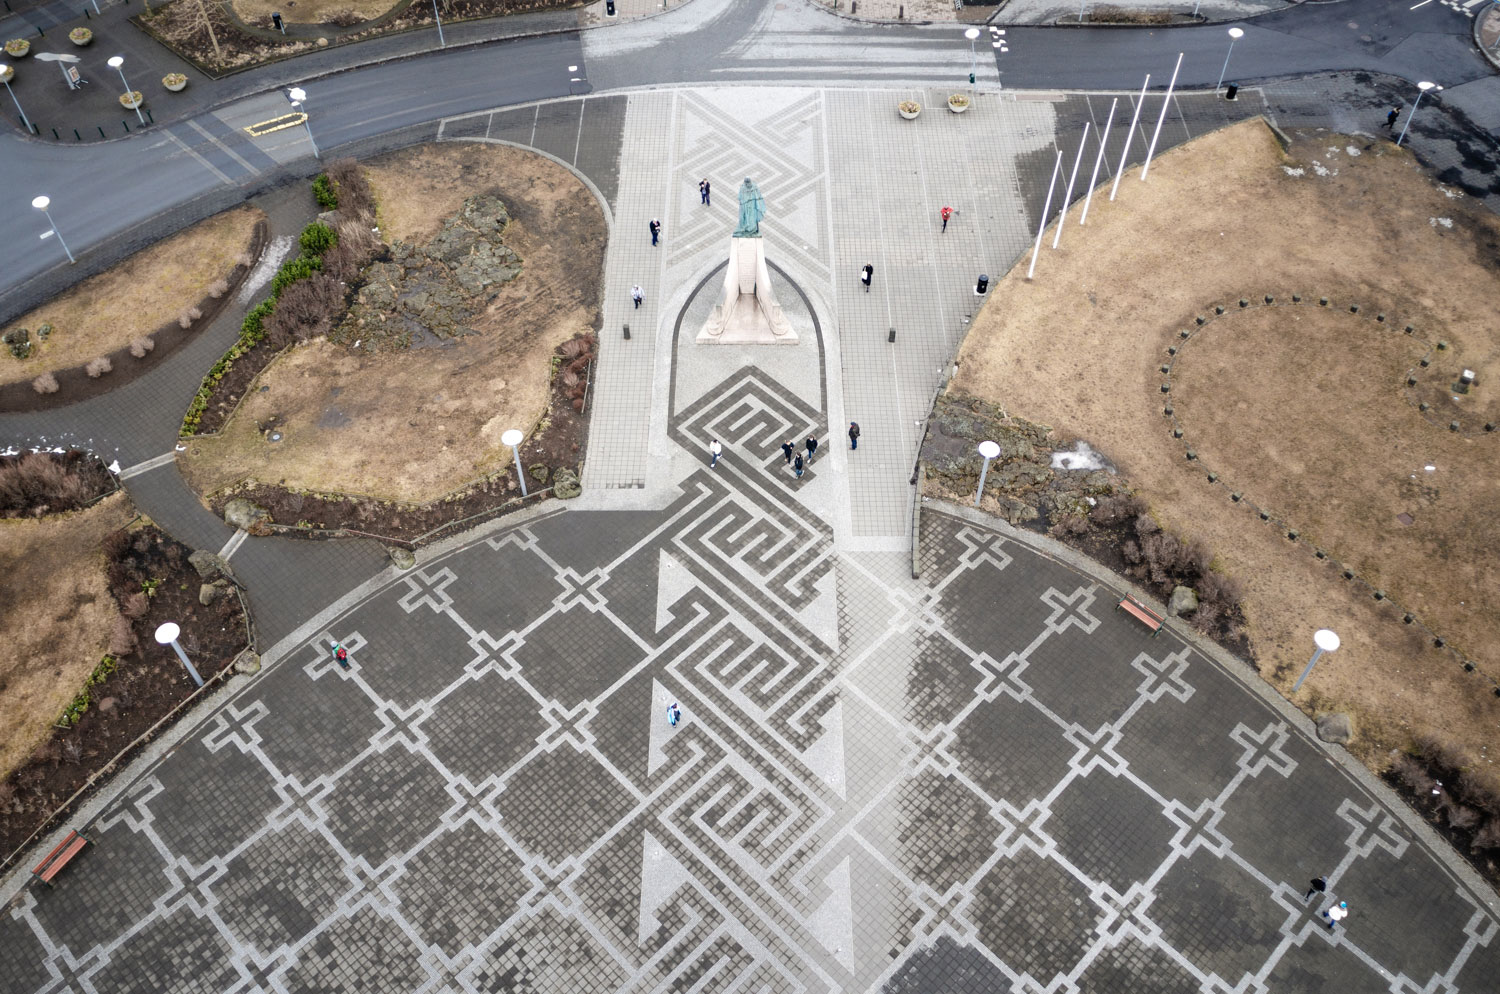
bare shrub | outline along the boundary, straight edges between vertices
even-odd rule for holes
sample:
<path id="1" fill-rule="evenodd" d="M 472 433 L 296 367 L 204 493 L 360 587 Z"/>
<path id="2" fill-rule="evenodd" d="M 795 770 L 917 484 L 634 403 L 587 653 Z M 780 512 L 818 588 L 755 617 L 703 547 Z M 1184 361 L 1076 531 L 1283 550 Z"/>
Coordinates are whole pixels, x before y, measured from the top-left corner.
<path id="1" fill-rule="evenodd" d="M 1436 783 L 1421 762 L 1413 756 L 1402 754 L 1392 764 L 1391 771 L 1398 781 L 1414 794 L 1425 796 L 1430 794 Z"/>
<path id="2" fill-rule="evenodd" d="M 346 306 L 346 287 L 325 273 L 315 271 L 311 276 L 289 285 L 282 293 L 273 312 L 265 323 L 268 343 L 276 349 L 326 334 L 343 314 Z"/>
<path id="3" fill-rule="evenodd" d="M 221 298 L 229 289 L 229 282 L 225 279 L 220 279 L 209 286 L 207 292 L 210 297 L 216 299 Z"/>
<path id="4" fill-rule="evenodd" d="M 107 357 L 102 356 L 90 361 L 84 368 L 88 376 L 96 379 L 107 373 L 112 372 L 112 361 Z"/>
<path id="5" fill-rule="evenodd" d="M 342 218 L 334 225 L 337 236 L 337 242 L 323 253 L 323 271 L 336 279 L 351 282 L 355 281 L 362 269 L 384 251 L 384 245 L 365 220 Z"/>
<path id="6" fill-rule="evenodd" d="M 1482 815 L 1474 809 L 1464 805 L 1456 804 L 1448 804 L 1446 808 L 1446 816 L 1449 826 L 1457 830 L 1466 831 L 1473 829 L 1479 825 L 1482 819 Z"/>
<path id="7" fill-rule="evenodd" d="M 329 12 L 323 19 L 322 23 L 336 27 L 351 27 L 363 23 L 366 19 L 352 10 L 347 8 Z"/>
<path id="8" fill-rule="evenodd" d="M 101 541 L 101 548 L 107 559 L 112 562 L 120 560 L 128 551 L 130 546 L 130 534 L 123 528 L 107 533 Z"/>
<path id="9" fill-rule="evenodd" d="M 1060 517 L 1049 530 L 1049 534 L 1056 538 L 1077 537 L 1087 534 L 1091 527 L 1090 518 L 1084 515 L 1071 514 Z"/>
<path id="10" fill-rule="evenodd" d="M 1200 601 L 1200 610 L 1207 604 L 1228 613 L 1238 609 L 1243 595 L 1243 584 L 1235 578 L 1223 573 L 1212 570 L 1203 572 L 1194 588 Z"/>
<path id="11" fill-rule="evenodd" d="M 1112 526 L 1134 521 L 1147 514 L 1148 506 L 1144 500 L 1134 495 L 1122 494 L 1112 494 L 1101 498 L 1091 510 L 1089 516 L 1092 522 L 1099 525 Z"/>
<path id="12" fill-rule="evenodd" d="M 133 339 L 129 344 L 129 349 L 132 356 L 136 358 L 144 358 L 146 354 L 154 349 L 154 340 L 148 336 L 143 336 Z"/>
<path id="13" fill-rule="evenodd" d="M 1462 771 L 1457 780 L 1456 793 L 1468 804 L 1494 817 L 1500 817 L 1500 786 L 1495 781 L 1493 775 L 1477 766 L 1473 766 Z"/>
<path id="14" fill-rule="evenodd" d="M 148 612 L 150 605 L 150 599 L 145 593 L 138 591 L 125 595 L 120 606 L 121 614 L 127 619 L 136 619 L 142 617 Z"/>
<path id="15" fill-rule="evenodd" d="M 68 762 L 72 764 L 76 764 L 81 761 L 83 755 L 83 751 L 81 746 L 77 740 L 70 738 L 63 742 L 62 748 L 63 758 Z"/>
<path id="16" fill-rule="evenodd" d="M 235 265 L 247 268 L 251 266 L 254 260 L 248 251 L 241 251 L 235 258 Z"/>
<path id="17" fill-rule="evenodd" d="M 1500 849 L 1500 817 L 1492 816 L 1474 837 L 1471 843 L 1471 850 L 1492 849 Z"/>
<path id="18" fill-rule="evenodd" d="M 1136 516 L 1134 524 L 1134 529 L 1137 535 L 1143 537 L 1161 531 L 1160 526 L 1153 517 L 1147 513 L 1143 512 Z"/>
<path id="19" fill-rule="evenodd" d="M 47 372 L 35 378 L 32 382 L 33 389 L 39 394 L 50 394 L 58 391 L 59 385 L 53 373 Z"/>
<path id="20" fill-rule="evenodd" d="M 0 461 L 0 510 L 16 513 L 35 513 L 38 508 L 66 508 L 80 506 L 93 493 L 89 483 L 81 474 L 72 473 L 49 453 L 30 452 L 13 459 Z"/>
<path id="21" fill-rule="evenodd" d="M 130 620 L 122 614 L 117 614 L 112 624 L 107 652 L 117 657 L 125 657 L 133 653 L 137 647 L 137 638 Z"/>
<path id="22" fill-rule="evenodd" d="M 375 210 L 375 200 L 370 186 L 357 162 L 351 158 L 342 158 L 329 163 L 326 173 L 336 189 L 340 212 L 348 218 L 362 219 L 369 223 L 373 222 Z"/>

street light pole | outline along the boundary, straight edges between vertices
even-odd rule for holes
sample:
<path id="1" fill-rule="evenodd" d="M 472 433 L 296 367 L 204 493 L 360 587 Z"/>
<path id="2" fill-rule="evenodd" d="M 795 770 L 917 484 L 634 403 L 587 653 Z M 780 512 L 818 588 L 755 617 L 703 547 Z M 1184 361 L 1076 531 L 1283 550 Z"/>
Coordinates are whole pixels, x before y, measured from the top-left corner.
<path id="1" fill-rule="evenodd" d="M 1140 178 L 1142 182 L 1146 180 L 1159 136 L 1166 117 L 1169 111 L 1176 79 L 1179 72 L 1184 53 L 1180 53 L 1164 98 L 1163 107 L 1147 151 L 1142 173 Z"/>
<path id="2" fill-rule="evenodd" d="M 1337 650 L 1340 645 L 1340 639 L 1333 631 L 1326 629 L 1320 629 L 1315 633 L 1314 638 L 1316 648 L 1314 653 L 1306 667 L 1292 689 L 1294 695 L 1310 673 L 1322 654 Z"/>
<path id="3" fill-rule="evenodd" d="M 1243 30 L 1237 27 L 1231 27 L 1228 31 L 1230 42 L 1226 57 L 1216 88 L 1216 95 L 1225 77 L 1229 60 L 1235 41 L 1243 36 Z"/>
<path id="4" fill-rule="evenodd" d="M 970 41 L 971 55 L 971 63 L 969 77 L 971 88 L 971 99 L 977 95 L 976 74 L 977 59 L 975 47 L 975 42 L 981 31 L 975 27 L 969 27 L 964 33 L 966 38 Z"/>
<path id="5" fill-rule="evenodd" d="M 159 626 L 155 633 L 155 640 L 160 644 L 165 645 L 170 644 L 196 685 L 201 688 L 205 683 L 176 639 L 180 633 L 180 628 L 176 623 L 166 622 Z"/>
<path id="6" fill-rule="evenodd" d="M 1061 148 L 1057 148 L 1056 160 L 1045 204 L 1039 220 L 1039 227 L 1030 264 L 1025 280 L 1030 281 L 1033 277 L 1036 263 L 1050 210 L 1050 206 L 1058 177 L 1061 168 L 1062 156 Z"/>
<path id="7" fill-rule="evenodd" d="M 18 100 L 15 96 L 8 77 L 10 69 L 8 65 L 0 63 L 0 80 L 4 81 L 7 90 L 16 106 L 19 113 L 28 132 L 33 134 L 37 132 L 27 117 Z"/>
<path id="8" fill-rule="evenodd" d="M 124 76 L 122 67 L 124 60 L 122 56 L 114 56 L 107 60 L 107 64 L 116 69 L 121 79 L 125 89 L 125 93 L 128 97 L 133 94 L 128 82 Z M 134 108 L 141 125 L 144 126 L 146 122 L 139 103 L 136 103 Z"/>
<path id="9" fill-rule="evenodd" d="M 1072 170 L 1067 185 L 1052 246 L 1054 250 L 1058 248 L 1062 228 L 1064 224 L 1066 210 L 1071 201 L 1072 194 L 1083 156 L 1091 123 L 1086 120 Z"/>
<path id="10" fill-rule="evenodd" d="M 1080 226 L 1085 223 L 1097 180 L 1097 176 L 1105 156 L 1105 149 L 1112 124 L 1118 101 L 1117 97 L 1112 100 L 1111 107 L 1103 134 L 1099 141 L 1099 147 L 1089 184 L 1089 190 L 1079 222 Z"/>
<path id="11" fill-rule="evenodd" d="M 293 108 L 303 113 L 303 123 L 315 156 L 320 159 L 320 153 L 312 134 L 310 126 L 310 117 L 302 107 L 307 98 L 306 91 L 299 87 L 295 87 L 288 90 L 288 98 Z"/>
<path id="12" fill-rule="evenodd" d="M 1129 149 L 1133 136 L 1144 102 L 1146 91 L 1149 84 L 1150 75 L 1148 73 L 1143 82 L 1141 92 L 1136 102 L 1126 140 L 1123 147 L 1119 166 L 1116 173 L 1109 200 L 1114 201 L 1127 162 Z"/>
<path id="13" fill-rule="evenodd" d="M 440 43 L 440 47 L 445 47 L 443 32 L 440 15 L 438 9 L 437 0 L 432 0 L 433 4 L 434 16 L 435 16 Z"/>
<path id="14" fill-rule="evenodd" d="M 975 507 L 979 506 L 982 496 L 987 473 L 991 460 L 999 454 L 1000 450 L 998 444 L 990 440 L 986 440 L 980 443 L 978 450 L 984 460 L 974 502 Z"/>
<path id="15" fill-rule="evenodd" d="M 1414 103 L 1396 143 L 1398 148 L 1401 144 L 1420 103 L 1422 96 L 1427 92 L 1434 89 L 1442 89 L 1433 83 L 1428 81 L 1422 81 L 1417 84 L 1419 91 L 1419 95 Z"/>
<path id="16" fill-rule="evenodd" d="M 502 444 L 512 448 L 518 480 L 524 498 L 529 496 L 525 481 L 519 454 L 519 447 L 525 436 L 519 429 L 509 429 L 502 434 L 501 438 Z"/>
<path id="17" fill-rule="evenodd" d="M 42 211 L 47 218 L 52 235 L 56 236 L 63 248 L 71 265 L 77 262 L 66 244 L 50 214 L 49 208 L 50 198 L 41 194 L 33 199 L 32 204 L 34 208 Z M 46 237 L 45 233 L 42 237 Z"/>

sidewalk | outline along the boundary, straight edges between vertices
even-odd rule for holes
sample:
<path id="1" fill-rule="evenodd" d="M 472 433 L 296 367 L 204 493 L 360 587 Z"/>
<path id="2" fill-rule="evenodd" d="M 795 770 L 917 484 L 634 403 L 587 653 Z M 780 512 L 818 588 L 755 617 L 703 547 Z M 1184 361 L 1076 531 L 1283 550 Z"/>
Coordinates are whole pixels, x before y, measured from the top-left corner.
<path id="1" fill-rule="evenodd" d="M 1240 20 L 1270 11 L 1295 5 L 1295 0 L 1205 0 L 1200 4 L 1187 0 L 1087 0 L 1083 4 L 1066 0 L 1004 0 L 990 23 L 1009 25 L 1050 25 L 1065 19 L 1076 22 L 1081 8 L 1086 12 L 1101 7 L 1120 8 L 1144 13 L 1168 11 L 1175 15 L 1191 15 L 1196 11 L 1200 18 L 1207 22 Z"/>

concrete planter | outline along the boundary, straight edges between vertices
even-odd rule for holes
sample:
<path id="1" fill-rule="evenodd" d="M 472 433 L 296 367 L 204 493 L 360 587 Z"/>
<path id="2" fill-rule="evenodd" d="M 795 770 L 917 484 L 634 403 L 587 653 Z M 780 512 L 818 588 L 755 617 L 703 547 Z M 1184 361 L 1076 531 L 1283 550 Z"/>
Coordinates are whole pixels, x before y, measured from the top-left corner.
<path id="1" fill-rule="evenodd" d="M 178 73 L 172 73 L 162 77 L 162 83 L 165 89 L 171 92 L 179 92 L 186 88 L 188 84 L 188 79 L 185 75 Z"/>
<path id="2" fill-rule="evenodd" d="M 25 39 L 10 39 L 4 45 L 4 51 L 6 55 L 12 58 L 22 58 L 29 54 L 31 45 L 29 41 Z"/>
<path id="3" fill-rule="evenodd" d="M 898 104 L 897 110 L 902 119 L 913 120 L 917 118 L 921 112 L 921 105 L 913 101 L 903 101 Z"/>
<path id="4" fill-rule="evenodd" d="M 119 101 L 124 108 L 134 110 L 143 105 L 144 99 L 140 91 L 132 91 L 119 96 Z"/>
<path id="5" fill-rule="evenodd" d="M 948 98 L 947 104 L 950 111 L 957 113 L 962 113 L 967 111 L 971 105 L 969 99 L 966 95 L 958 94 L 954 94 Z"/>
<path id="6" fill-rule="evenodd" d="M 70 30 L 69 34 L 69 40 L 76 46 L 83 47 L 89 45 L 93 39 L 93 35 L 91 30 L 85 27 L 81 27 Z"/>

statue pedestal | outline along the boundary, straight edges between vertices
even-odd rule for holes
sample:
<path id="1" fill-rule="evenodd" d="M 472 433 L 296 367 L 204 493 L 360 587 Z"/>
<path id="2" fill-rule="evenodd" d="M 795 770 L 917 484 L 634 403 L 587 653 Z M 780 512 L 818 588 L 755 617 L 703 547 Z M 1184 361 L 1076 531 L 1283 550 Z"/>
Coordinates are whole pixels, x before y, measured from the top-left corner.
<path id="1" fill-rule="evenodd" d="M 765 256 L 763 239 L 758 236 L 730 239 L 729 259 L 725 274 L 723 297 L 696 338 L 697 344 L 797 344 L 798 338 L 774 297 Z"/>

